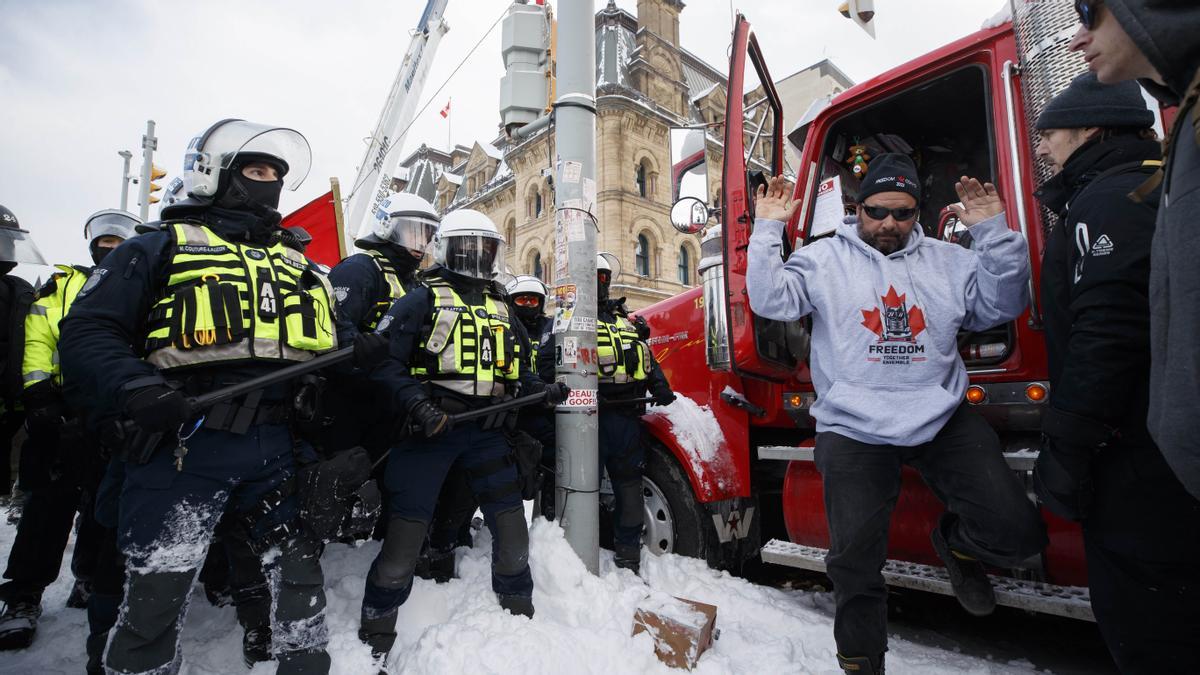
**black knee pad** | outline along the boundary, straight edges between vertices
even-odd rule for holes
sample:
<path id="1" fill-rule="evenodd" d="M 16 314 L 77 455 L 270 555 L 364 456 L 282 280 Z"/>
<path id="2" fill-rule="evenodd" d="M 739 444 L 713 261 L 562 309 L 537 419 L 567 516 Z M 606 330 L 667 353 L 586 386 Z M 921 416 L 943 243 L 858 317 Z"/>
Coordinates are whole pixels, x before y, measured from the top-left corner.
<path id="1" fill-rule="evenodd" d="M 524 515 L 524 506 L 517 506 L 496 514 L 496 530 L 494 534 L 496 539 L 495 556 L 493 563 L 494 571 L 498 574 L 508 576 L 520 573 L 528 566 L 529 545 L 528 528 Z"/>
<path id="2" fill-rule="evenodd" d="M 379 554 L 371 568 L 368 578 L 371 584 L 384 589 L 397 589 L 406 587 L 411 584 L 418 558 L 425 539 L 428 525 L 425 521 L 407 519 L 402 517 L 394 517 L 389 520 L 383 545 Z"/>

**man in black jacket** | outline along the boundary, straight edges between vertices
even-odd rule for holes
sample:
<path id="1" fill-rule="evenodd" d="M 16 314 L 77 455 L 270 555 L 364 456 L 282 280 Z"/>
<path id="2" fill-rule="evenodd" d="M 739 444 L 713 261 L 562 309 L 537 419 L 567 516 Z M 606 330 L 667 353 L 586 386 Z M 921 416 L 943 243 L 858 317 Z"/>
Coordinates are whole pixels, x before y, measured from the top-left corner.
<path id="1" fill-rule="evenodd" d="M 1200 660 L 1200 583 L 1200 503 L 1183 489 L 1148 433 L 1145 420 L 1150 388 L 1149 309 L 1147 292 L 1158 192 L 1135 202 L 1129 195 L 1159 168 L 1159 147 L 1150 128 L 1154 120 L 1134 82 L 1106 86 L 1086 72 L 1048 104 L 1036 123 L 1041 134 L 1036 153 L 1060 171 L 1036 193 L 1043 204 L 1060 215 L 1046 245 L 1041 278 L 1052 394 L 1042 428 L 1047 441 L 1038 461 L 1034 484 L 1045 505 L 1063 517 L 1082 520 L 1093 610 L 1117 666 L 1125 673 L 1175 672 L 1194 669 Z"/>
<path id="2" fill-rule="evenodd" d="M 25 316 L 34 298 L 33 288 L 26 280 L 10 274 L 19 262 L 47 265 L 25 230 L 21 229 L 17 217 L 7 208 L 0 204 L 0 323 L 0 352 L 4 359 L 0 368 L 0 498 L 7 498 L 12 485 L 10 454 L 13 437 L 24 421 L 24 414 L 19 405 L 22 392 L 21 371 Z"/>

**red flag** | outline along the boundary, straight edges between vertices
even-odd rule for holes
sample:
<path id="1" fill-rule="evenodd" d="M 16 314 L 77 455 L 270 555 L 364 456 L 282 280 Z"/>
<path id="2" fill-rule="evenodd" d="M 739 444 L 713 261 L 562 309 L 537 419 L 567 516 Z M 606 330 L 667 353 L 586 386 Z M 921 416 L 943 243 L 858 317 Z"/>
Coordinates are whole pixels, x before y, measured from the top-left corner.
<path id="1" fill-rule="evenodd" d="M 451 105 L 451 101 L 449 98 L 444 108 L 440 111 L 440 115 L 444 118 L 448 118 L 450 113 Z"/>
<path id="2" fill-rule="evenodd" d="M 332 190 L 315 199 L 283 218 L 281 225 L 286 228 L 301 226 L 311 235 L 312 239 L 305 252 L 310 259 L 318 263 L 331 267 L 337 264 L 343 257 L 343 242 L 338 230 L 334 199 Z"/>

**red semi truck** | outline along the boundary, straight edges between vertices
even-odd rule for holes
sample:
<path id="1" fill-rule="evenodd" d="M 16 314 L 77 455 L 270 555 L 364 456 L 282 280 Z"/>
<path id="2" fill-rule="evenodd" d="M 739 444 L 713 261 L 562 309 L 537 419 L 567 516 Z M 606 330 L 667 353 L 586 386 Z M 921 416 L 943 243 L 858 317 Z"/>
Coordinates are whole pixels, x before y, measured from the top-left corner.
<path id="1" fill-rule="evenodd" d="M 1021 232 L 1030 246 L 1031 302 L 1019 319 L 986 331 L 959 335 L 960 352 L 971 377 L 967 399 L 999 432 L 1009 464 L 1027 484 L 1037 451 L 1041 416 L 1048 397 L 1047 362 L 1037 288 L 1048 217 L 1031 197 L 1040 178 L 1027 121 L 1083 67 L 1064 50 L 1075 20 L 1069 6 L 1049 9 L 1049 3 L 1017 2 L 1017 18 L 960 39 L 815 105 L 785 138 L 782 106 L 749 23 L 739 15 L 734 30 L 724 124 L 672 130 L 673 189 L 683 199 L 672 212 L 677 227 L 699 229 L 709 210 L 720 222 L 709 227 L 702 243 L 701 286 L 639 311 L 653 330 L 652 347 L 674 389 L 694 403 L 647 415 L 647 545 L 656 552 L 672 551 L 707 559 L 712 566 L 731 568 L 759 555 L 763 561 L 823 572 L 828 538 L 821 481 L 811 456 L 816 427 L 808 412 L 815 398 L 807 367 L 808 340 L 805 321 L 781 323 L 753 315 L 746 292 L 747 246 L 753 220 L 752 190 L 760 175 L 785 172 L 785 141 L 799 153 L 795 194 L 802 204 L 786 231 L 785 251 L 832 233 L 857 185 L 854 155 L 900 150 L 917 158 L 925 194 L 920 220 L 928 235 L 954 242 L 962 232 L 943 209 L 954 200 L 953 179 L 965 174 L 995 182 L 1006 201 L 1009 226 Z M 1021 569 L 993 570 L 999 604 L 1091 620 L 1080 529 L 1043 510 L 1050 534 L 1050 546 Z M 914 471 L 905 467 L 902 492 L 893 515 L 886 578 L 890 584 L 949 594 L 949 584 L 928 536 L 943 507 Z M 722 153 L 717 202 L 708 198 L 708 187 L 718 184 L 714 158 Z"/>

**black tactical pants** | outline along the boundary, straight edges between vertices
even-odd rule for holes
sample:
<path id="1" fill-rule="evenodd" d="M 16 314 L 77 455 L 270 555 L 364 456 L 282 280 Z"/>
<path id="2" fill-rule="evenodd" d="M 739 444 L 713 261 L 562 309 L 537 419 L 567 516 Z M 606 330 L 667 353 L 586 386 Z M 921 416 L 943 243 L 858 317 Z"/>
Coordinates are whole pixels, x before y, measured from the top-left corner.
<path id="1" fill-rule="evenodd" d="M 831 545 L 826 557 L 827 573 L 833 583 L 836 606 L 834 632 L 838 650 L 843 656 L 877 658 L 887 650 L 887 590 L 881 569 L 887 558 L 889 523 L 901 486 L 901 466 L 907 464 L 918 470 L 931 489 L 948 508 L 939 525 L 951 548 L 999 567 L 1013 567 L 1040 552 L 1048 542 L 1039 512 L 1003 458 L 998 437 L 989 425 L 963 404 L 931 441 L 915 447 L 872 445 L 829 432 L 818 433 L 814 459 L 822 478 Z"/>
<path id="2" fill-rule="evenodd" d="M 1113 659 L 1124 675 L 1200 671 L 1200 501 L 1188 494 L 1152 442 L 1135 447 L 1113 446 L 1101 452 L 1094 465 L 1095 494 L 1092 509 L 1083 525 L 1092 609 Z"/>

